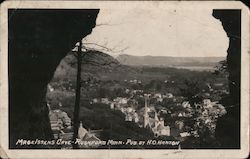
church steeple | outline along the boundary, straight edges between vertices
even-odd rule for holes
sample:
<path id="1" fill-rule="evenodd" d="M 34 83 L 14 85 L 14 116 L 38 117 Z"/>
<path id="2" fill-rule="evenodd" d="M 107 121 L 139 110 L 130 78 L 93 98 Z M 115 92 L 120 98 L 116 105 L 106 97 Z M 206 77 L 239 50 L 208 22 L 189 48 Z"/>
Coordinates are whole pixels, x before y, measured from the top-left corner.
<path id="1" fill-rule="evenodd" d="M 156 111 L 155 112 L 154 111 L 155 115 L 154 119 L 155 117 L 155 121 L 159 121 L 159 119 Z"/>
<path id="2" fill-rule="evenodd" d="M 148 124 L 149 122 L 148 119 L 149 121 L 148 108 L 148 97 L 149 99 L 148 95 L 145 95 L 145 101 L 144 114 L 144 127 L 145 129 Z"/>

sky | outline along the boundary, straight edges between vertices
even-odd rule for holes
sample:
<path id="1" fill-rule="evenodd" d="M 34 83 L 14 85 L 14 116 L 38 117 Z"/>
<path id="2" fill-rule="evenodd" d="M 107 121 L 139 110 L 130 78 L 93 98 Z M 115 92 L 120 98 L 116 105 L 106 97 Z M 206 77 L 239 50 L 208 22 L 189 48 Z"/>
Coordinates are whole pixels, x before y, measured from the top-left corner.
<path id="1" fill-rule="evenodd" d="M 219 20 L 215 19 L 212 15 L 212 9 L 198 8 L 183 8 L 179 7 L 173 8 L 140 8 L 138 9 L 132 8 L 117 9 L 113 8 L 100 9 L 97 19 L 97 25 L 93 30 L 91 34 L 87 36 L 84 40 L 85 43 L 94 43 L 110 49 L 108 50 L 95 45 L 90 45 L 90 47 L 95 47 L 96 49 L 103 50 L 107 53 L 113 56 L 117 56 L 120 54 L 126 54 L 140 56 L 150 55 L 151 56 L 165 56 L 188 57 L 204 57 L 208 56 L 217 57 L 221 56 L 225 57 L 227 53 L 227 49 L 229 44 L 229 40 Z"/>

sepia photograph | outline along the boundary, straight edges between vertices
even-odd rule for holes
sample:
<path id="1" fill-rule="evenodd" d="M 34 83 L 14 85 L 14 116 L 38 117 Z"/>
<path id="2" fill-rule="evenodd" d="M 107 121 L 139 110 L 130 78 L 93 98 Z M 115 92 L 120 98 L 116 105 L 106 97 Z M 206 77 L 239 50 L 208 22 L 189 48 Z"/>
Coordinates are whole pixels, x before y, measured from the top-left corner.
<path id="1" fill-rule="evenodd" d="M 7 158 L 37 157 L 90 158 L 166 158 L 170 157 L 179 158 L 191 158 L 193 153 L 198 157 L 211 156 L 211 158 L 225 158 L 230 157 L 243 158 L 249 156 L 249 8 L 240 2 L 233 2 L 165 1 L 107 1 L 103 2 L 97 1 L 47 1 L 11 2 L 7 1 L 1 4 L 1 86 L 1 117 L 0 123 L 1 133 L 0 144 L 1 154 Z"/>

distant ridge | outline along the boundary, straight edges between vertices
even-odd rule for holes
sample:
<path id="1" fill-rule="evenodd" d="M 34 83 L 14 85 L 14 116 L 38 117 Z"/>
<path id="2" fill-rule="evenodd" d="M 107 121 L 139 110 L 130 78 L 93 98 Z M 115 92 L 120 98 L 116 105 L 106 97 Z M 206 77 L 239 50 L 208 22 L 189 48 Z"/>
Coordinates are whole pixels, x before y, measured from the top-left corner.
<path id="1" fill-rule="evenodd" d="M 144 66 L 164 66 L 168 67 L 181 66 L 214 66 L 219 62 L 226 59 L 226 57 L 181 57 L 161 56 L 136 56 L 124 54 L 117 56 L 116 58 L 120 63 L 125 65 Z"/>
<path id="2" fill-rule="evenodd" d="M 118 60 L 111 56 L 105 53 L 97 51 L 91 51 L 87 53 L 85 53 L 82 63 L 82 79 L 87 79 L 90 77 L 92 77 L 96 79 L 99 79 L 107 77 L 109 80 L 109 76 L 114 78 L 114 75 L 119 76 L 121 75 L 119 74 L 137 73 L 138 69 L 131 66 L 126 66 L 121 64 Z M 75 81 L 76 79 L 77 65 L 77 61 L 76 57 L 72 54 L 70 53 L 64 58 L 63 58 L 54 74 L 54 78 L 59 79 L 70 79 L 71 81 Z"/>

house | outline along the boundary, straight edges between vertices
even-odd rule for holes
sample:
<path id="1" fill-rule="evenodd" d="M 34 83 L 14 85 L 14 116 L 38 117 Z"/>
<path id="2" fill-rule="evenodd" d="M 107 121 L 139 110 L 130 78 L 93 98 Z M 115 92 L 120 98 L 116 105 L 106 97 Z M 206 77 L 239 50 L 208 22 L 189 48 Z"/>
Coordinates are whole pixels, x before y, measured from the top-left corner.
<path id="1" fill-rule="evenodd" d="M 206 119 L 205 122 L 205 124 L 211 123 L 212 122 L 211 119 Z"/>
<path id="2" fill-rule="evenodd" d="M 127 104 L 131 106 L 138 105 L 138 101 L 135 99 L 129 99 Z"/>
<path id="3" fill-rule="evenodd" d="M 165 126 L 164 124 L 164 120 L 163 119 L 159 120 L 158 117 L 155 117 L 155 121 L 154 125 L 155 125 L 152 129 L 153 132 L 155 136 L 170 136 L 170 128 L 169 126 Z"/>
<path id="4" fill-rule="evenodd" d="M 113 100 L 113 101 L 120 104 L 127 104 L 128 100 L 127 98 L 118 97 Z"/>
<path id="5" fill-rule="evenodd" d="M 96 98 L 95 98 L 91 101 L 94 103 L 98 103 L 100 101 Z"/>
<path id="6" fill-rule="evenodd" d="M 170 136 L 170 127 L 169 126 L 159 125 L 161 124 L 158 125 L 154 128 L 153 129 L 154 135 L 157 136 Z"/>
<path id="7" fill-rule="evenodd" d="M 218 101 L 213 102 L 212 103 L 210 99 L 204 99 L 203 102 L 203 107 L 206 108 L 211 108 L 215 106 L 216 105 L 220 105 L 216 103 L 218 103 Z"/>
<path id="8" fill-rule="evenodd" d="M 185 108 L 191 108 L 191 106 L 189 102 L 188 101 L 184 101 L 182 104 L 182 107 Z"/>
<path id="9" fill-rule="evenodd" d="M 135 112 L 133 115 L 133 119 L 135 123 L 138 123 L 139 121 L 139 117 L 137 113 Z"/>
<path id="10" fill-rule="evenodd" d="M 180 112 L 178 115 L 178 117 L 183 117 L 183 114 Z"/>
<path id="11" fill-rule="evenodd" d="M 110 105 L 110 109 L 114 109 L 115 107 L 115 103 L 111 102 Z"/>
<path id="12" fill-rule="evenodd" d="M 105 104 L 109 104 L 110 102 L 108 98 L 101 98 L 101 103 Z"/>
<path id="13" fill-rule="evenodd" d="M 128 94 L 130 91 L 129 89 L 126 89 L 125 92 L 126 93 Z"/>
<path id="14" fill-rule="evenodd" d="M 158 98 L 162 98 L 162 95 L 159 93 L 157 93 L 153 95 L 155 96 L 153 97 Z"/>
<path id="15" fill-rule="evenodd" d="M 174 97 L 172 93 L 167 93 L 162 97 L 167 98 L 173 98 Z"/>
<path id="16" fill-rule="evenodd" d="M 191 134 L 187 132 L 184 132 L 180 133 L 181 138 L 182 137 L 186 137 L 191 136 Z"/>
<path id="17" fill-rule="evenodd" d="M 133 90 L 132 93 L 134 94 L 138 94 L 143 93 L 143 90 Z"/>
<path id="18" fill-rule="evenodd" d="M 175 120 L 175 123 L 176 127 L 180 130 L 182 130 L 184 126 L 184 122 L 182 121 L 177 120 L 176 122 Z"/>
<path id="19" fill-rule="evenodd" d="M 93 132 L 92 134 L 89 130 L 88 132 L 83 126 L 81 121 L 80 124 L 80 125 L 78 129 L 78 139 L 80 139 L 82 141 L 91 141 L 89 142 L 101 141 L 98 137 L 97 138 Z M 83 144 L 82 146 L 80 143 L 79 147 L 82 148 L 95 147 L 99 147 L 96 145 L 87 145 L 89 144 L 85 145 Z"/>
<path id="20" fill-rule="evenodd" d="M 225 84 L 221 83 L 213 83 L 213 86 L 217 87 L 221 87 Z"/>
<path id="21" fill-rule="evenodd" d="M 210 84 L 211 83 L 207 83 L 207 86 L 210 92 L 214 91 L 213 90 L 213 89 Z"/>
<path id="22" fill-rule="evenodd" d="M 65 128 L 63 127 L 67 127 L 71 126 L 71 120 L 68 116 L 67 113 L 62 111 L 58 109 L 54 110 L 50 110 L 49 113 L 49 117 L 52 130 L 53 131 L 59 131 L 63 129 Z"/>
<path id="23" fill-rule="evenodd" d="M 209 113 L 207 109 L 203 110 L 205 111 L 202 111 L 202 115 L 205 117 L 208 116 Z"/>
<path id="24" fill-rule="evenodd" d="M 49 84 L 48 83 L 48 88 L 50 92 L 53 92 L 54 90 L 54 88 Z"/>
<path id="25" fill-rule="evenodd" d="M 163 102 L 163 98 L 157 98 L 157 102 Z"/>
<path id="26" fill-rule="evenodd" d="M 199 137 L 199 135 L 196 129 L 195 131 L 191 131 L 191 136 L 192 134 L 195 138 Z"/>
<path id="27" fill-rule="evenodd" d="M 83 139 L 88 132 L 84 127 L 83 129 L 82 122 L 80 122 L 80 125 L 78 131 L 78 137 L 79 139 Z"/>
<path id="28" fill-rule="evenodd" d="M 71 120 L 68 116 L 67 113 L 58 109 L 54 110 L 51 110 L 49 106 L 49 117 L 52 131 L 55 139 L 60 138 L 67 138 L 67 136 L 72 136 L 72 133 L 71 133 L 67 131 L 72 130 L 72 127 Z"/>
<path id="29" fill-rule="evenodd" d="M 129 113 L 133 111 L 136 111 L 131 107 L 127 107 L 127 112 L 129 112 Z"/>
<path id="30" fill-rule="evenodd" d="M 125 121 L 131 121 L 129 122 L 133 121 L 133 117 L 131 113 L 127 113 L 125 117 Z"/>
<path id="31" fill-rule="evenodd" d="M 209 99 L 204 99 L 203 102 L 204 105 L 208 105 L 211 104 L 211 100 Z"/>
<path id="32" fill-rule="evenodd" d="M 123 114 L 124 113 L 126 112 L 126 108 L 122 107 L 121 106 L 120 110 Z"/>
<path id="33" fill-rule="evenodd" d="M 125 121 L 129 121 L 132 122 L 132 121 L 136 123 L 140 122 L 139 121 L 139 117 L 137 113 L 126 113 L 125 120 Z"/>

